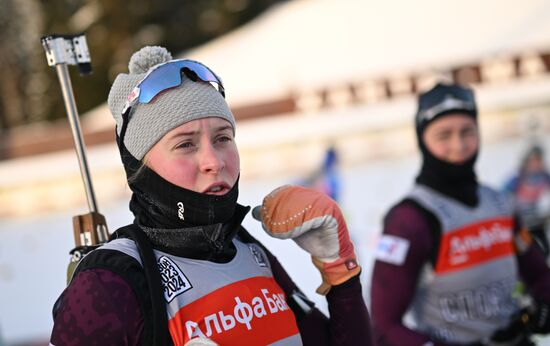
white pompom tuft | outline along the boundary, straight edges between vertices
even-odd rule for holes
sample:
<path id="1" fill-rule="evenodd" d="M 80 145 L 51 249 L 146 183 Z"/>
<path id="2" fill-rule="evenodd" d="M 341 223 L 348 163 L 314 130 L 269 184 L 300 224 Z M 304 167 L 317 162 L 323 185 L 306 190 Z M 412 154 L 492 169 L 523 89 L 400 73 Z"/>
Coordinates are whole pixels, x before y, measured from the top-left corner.
<path id="1" fill-rule="evenodd" d="M 147 72 L 151 67 L 164 62 L 168 61 L 172 59 L 172 55 L 166 48 L 159 46 L 146 46 L 141 49 L 132 55 L 128 65 L 130 74 L 139 74 Z"/>

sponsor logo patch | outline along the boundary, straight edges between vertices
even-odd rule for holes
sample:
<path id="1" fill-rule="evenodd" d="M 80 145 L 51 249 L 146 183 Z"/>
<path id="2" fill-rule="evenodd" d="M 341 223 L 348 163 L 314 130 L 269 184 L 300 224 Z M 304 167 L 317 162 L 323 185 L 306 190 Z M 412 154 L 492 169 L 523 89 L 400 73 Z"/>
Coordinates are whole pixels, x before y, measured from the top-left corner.
<path id="1" fill-rule="evenodd" d="M 383 234 L 381 237 L 376 250 L 375 257 L 378 260 L 397 265 L 402 265 L 404 262 L 410 246 L 409 240 L 395 236 Z"/>
<path id="2" fill-rule="evenodd" d="M 257 264 L 261 267 L 267 267 L 267 263 L 261 250 L 254 244 L 249 244 L 248 246 Z"/>
<path id="3" fill-rule="evenodd" d="M 175 297 L 193 288 L 190 282 L 173 260 L 166 256 L 161 256 L 158 260 L 158 264 L 161 277 L 162 284 L 164 289 L 164 294 L 165 298 L 168 303 L 172 301 Z"/>
<path id="4" fill-rule="evenodd" d="M 351 259 L 346 261 L 345 260 L 345 265 L 347 269 L 351 271 L 352 270 L 358 267 L 358 265 L 355 259 Z"/>
<path id="5" fill-rule="evenodd" d="M 169 319 L 168 326 L 175 345 L 184 345 L 191 340 L 198 338 L 206 338 L 215 342 L 219 345 L 270 345 L 293 336 L 299 340 L 299 333 L 294 315 L 287 302 L 285 294 L 273 278 L 260 276 L 238 281 L 210 292 L 182 307 Z"/>
<path id="6" fill-rule="evenodd" d="M 449 232 L 442 237 L 440 248 L 435 270 L 440 273 L 466 268 L 499 258 L 513 253 L 512 219 L 508 218 L 495 218 L 472 224 L 463 227 Z"/>
<path id="7" fill-rule="evenodd" d="M 181 220 L 185 220 L 184 215 L 184 204 L 182 202 L 178 202 L 177 204 L 178 210 L 178 216 Z"/>

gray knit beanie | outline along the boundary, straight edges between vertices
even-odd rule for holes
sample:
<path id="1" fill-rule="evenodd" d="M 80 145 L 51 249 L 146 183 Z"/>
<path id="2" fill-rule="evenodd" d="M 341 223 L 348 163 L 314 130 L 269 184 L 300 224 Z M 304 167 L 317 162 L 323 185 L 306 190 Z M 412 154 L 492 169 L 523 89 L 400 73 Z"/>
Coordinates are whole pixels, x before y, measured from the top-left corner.
<path id="1" fill-rule="evenodd" d="M 235 131 L 235 120 L 223 96 L 213 86 L 206 82 L 193 82 L 182 73 L 182 84 L 175 88 L 167 90 L 159 94 L 150 102 L 145 104 L 137 103 L 132 110 L 124 137 L 124 144 L 128 151 L 138 160 L 142 160 L 145 154 L 169 131 L 183 124 L 193 120 L 209 117 L 219 117 L 228 121 Z M 132 55 L 129 64 L 129 74 L 122 73 L 117 76 L 110 90 L 108 98 L 108 106 L 116 122 L 117 132 L 119 136 L 122 126 L 122 112 L 131 92 L 146 75 L 148 70 L 158 64 L 172 60 L 172 56 L 165 48 L 157 46 L 146 46 Z"/>

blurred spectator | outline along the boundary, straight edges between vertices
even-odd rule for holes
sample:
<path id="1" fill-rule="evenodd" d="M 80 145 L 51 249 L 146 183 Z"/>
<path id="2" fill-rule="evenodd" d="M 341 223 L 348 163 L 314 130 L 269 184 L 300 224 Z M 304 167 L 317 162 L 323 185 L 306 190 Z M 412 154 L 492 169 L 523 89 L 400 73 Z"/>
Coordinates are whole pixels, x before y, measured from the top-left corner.
<path id="1" fill-rule="evenodd" d="M 334 201 L 339 201 L 341 184 L 338 169 L 338 155 L 336 149 L 331 145 L 327 150 L 322 164 L 319 168 L 303 180 L 298 182 L 299 185 L 312 188 L 325 193 L 331 197 Z"/>
<path id="2" fill-rule="evenodd" d="M 505 185 L 504 190 L 512 199 L 517 213 L 522 219 L 526 227 L 531 231 L 533 236 L 542 249 L 546 257 L 548 257 L 549 251 L 549 246 L 547 232 L 549 227 L 550 211 L 550 172 L 545 168 L 544 157 L 544 152 L 542 147 L 538 145 L 533 145 L 526 153 L 519 168 L 519 172 L 508 181 Z"/>

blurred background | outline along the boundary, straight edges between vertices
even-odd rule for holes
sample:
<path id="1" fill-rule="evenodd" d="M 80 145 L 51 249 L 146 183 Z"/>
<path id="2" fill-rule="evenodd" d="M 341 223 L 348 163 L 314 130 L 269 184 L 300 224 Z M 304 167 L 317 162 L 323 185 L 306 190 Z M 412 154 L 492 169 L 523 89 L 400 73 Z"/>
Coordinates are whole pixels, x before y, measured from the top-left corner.
<path id="1" fill-rule="evenodd" d="M 47 345 L 52 325 L 51 307 L 65 286 L 68 251 L 73 247 L 72 216 L 88 212 L 82 181 L 55 71 L 47 65 L 40 39 L 41 35 L 85 32 L 92 61 L 93 75 L 79 77 L 78 70 L 70 71 L 99 207 L 111 231 L 132 221 L 128 206 L 129 192 L 114 140 L 114 124 L 105 103 L 110 85 L 118 73 L 126 72 L 130 54 L 144 45 L 164 45 L 177 56 L 195 59 L 207 64 L 223 78 L 228 100 L 238 120 L 237 143 L 240 149 L 242 167 L 240 204 L 258 205 L 265 194 L 281 184 L 292 183 L 314 186 L 328 193 L 342 204 L 363 269 L 362 279 L 368 300 L 372 257 L 385 211 L 409 190 L 420 165 L 412 123 L 417 93 L 431 87 L 436 80 L 452 80 L 473 86 L 479 103 L 482 147 L 476 171 L 482 181 L 500 189 L 518 171 L 524 155 L 534 145 L 541 146 L 547 164 L 550 156 L 550 2 L 543 0 L 417 0 L 363 1 L 355 0 L 196 0 L 192 1 L 22 0 L 0 0 L 0 287 L 0 345 Z M 248 216 L 244 225 L 275 253 L 294 279 L 315 302 L 326 311 L 325 300 L 314 293 L 320 279 L 308 256 L 294 244 L 267 238 L 259 225 Z"/>

